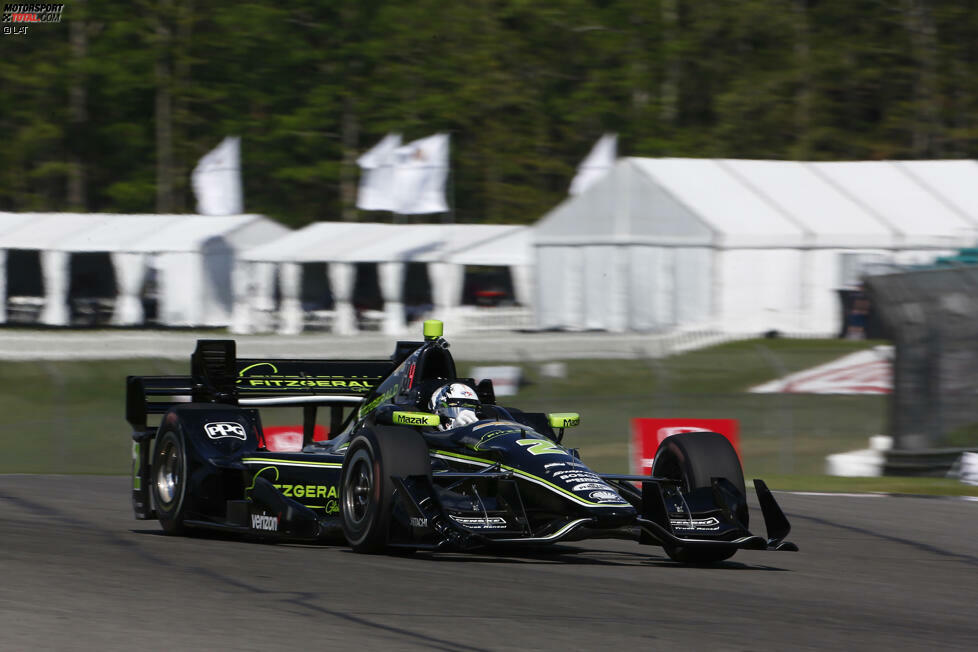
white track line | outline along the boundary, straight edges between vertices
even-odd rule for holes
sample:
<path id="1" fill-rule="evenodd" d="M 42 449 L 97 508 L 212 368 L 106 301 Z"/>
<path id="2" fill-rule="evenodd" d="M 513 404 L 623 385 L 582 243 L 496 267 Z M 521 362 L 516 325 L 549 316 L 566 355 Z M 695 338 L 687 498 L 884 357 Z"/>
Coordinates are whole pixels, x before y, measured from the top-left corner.
<path id="1" fill-rule="evenodd" d="M 810 492 L 792 491 L 790 492 L 785 492 L 793 495 L 808 496 L 842 497 L 867 498 L 879 498 L 886 497 L 890 494 L 882 493 L 849 493 L 827 492 Z"/>
<path id="2" fill-rule="evenodd" d="M 822 492 L 783 491 L 777 493 L 783 493 L 801 496 L 830 497 L 865 498 L 882 498 L 891 497 L 958 500 L 970 502 L 978 502 L 978 496 L 962 496 L 931 494 L 886 493 L 844 493 Z"/>

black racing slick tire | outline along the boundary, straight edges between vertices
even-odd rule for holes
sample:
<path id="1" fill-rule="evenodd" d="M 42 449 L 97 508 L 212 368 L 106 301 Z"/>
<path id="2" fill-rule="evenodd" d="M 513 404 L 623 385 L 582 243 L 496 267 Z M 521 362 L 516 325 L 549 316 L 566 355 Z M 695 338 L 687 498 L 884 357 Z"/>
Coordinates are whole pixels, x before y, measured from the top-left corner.
<path id="1" fill-rule="evenodd" d="M 699 489 L 712 487 L 712 478 L 726 478 L 743 497 L 747 497 L 743 472 L 736 450 L 725 437 L 717 433 L 707 432 L 691 432 L 670 436 L 662 442 L 653 461 L 652 476 L 679 480 L 682 484 L 682 490 L 687 493 Z M 715 550 L 711 549 L 666 548 L 667 554 L 676 561 L 687 563 L 711 563 L 727 559 L 735 554 L 736 548 Z M 735 516 L 746 529 L 749 516 L 744 498 L 743 506 Z"/>
<path id="2" fill-rule="evenodd" d="M 399 429 L 394 431 L 380 430 L 364 430 L 352 439 L 342 466 L 339 500 L 344 535 L 355 553 L 378 553 L 386 550 L 395 496 L 395 486 L 391 476 L 425 475 L 431 472 L 427 446 L 422 438 L 414 433 Z"/>
<path id="3" fill-rule="evenodd" d="M 170 428 L 157 436 L 152 459 L 151 472 L 151 492 L 158 519 L 166 534 L 177 535 L 184 533 L 184 518 L 186 510 L 188 475 L 187 453 L 184 435 L 179 429 Z"/>

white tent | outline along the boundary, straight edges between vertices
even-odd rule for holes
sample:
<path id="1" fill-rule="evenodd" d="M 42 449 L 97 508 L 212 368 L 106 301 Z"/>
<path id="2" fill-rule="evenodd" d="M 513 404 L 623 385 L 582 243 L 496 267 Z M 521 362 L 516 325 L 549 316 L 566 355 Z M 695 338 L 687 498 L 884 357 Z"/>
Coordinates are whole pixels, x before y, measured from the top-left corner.
<path id="1" fill-rule="evenodd" d="M 738 160 L 622 158 L 611 173 L 581 195 L 565 201 L 536 223 L 533 234 L 538 276 L 537 326 L 548 328 L 655 331 L 680 327 L 707 327 L 733 332 L 761 332 L 770 328 L 793 333 L 831 334 L 838 329 L 840 314 L 836 291 L 856 279 L 860 265 L 873 261 L 920 262 L 973 243 L 978 235 L 978 203 L 967 189 L 978 188 L 978 163 L 971 161 L 822 163 Z"/>
<path id="2" fill-rule="evenodd" d="M 279 237 L 289 229 L 258 214 L 233 216 L 30 213 L 0 213 L 0 251 L 15 249 L 36 250 L 40 253 L 45 292 L 41 323 L 52 325 L 68 325 L 70 316 L 67 300 L 70 258 L 72 253 L 103 252 L 110 254 L 117 287 L 113 324 L 132 325 L 143 323 L 143 313 L 140 295 L 149 270 L 154 269 L 158 279 L 159 321 L 164 324 L 186 326 L 220 326 L 229 324 L 231 304 L 231 272 L 235 253 L 244 247 Z M 6 273 L 2 265 L 0 277 Z"/>
<path id="3" fill-rule="evenodd" d="M 256 285 L 260 276 L 267 275 L 269 265 L 278 265 L 282 301 L 278 329 L 283 332 L 297 332 L 303 328 L 303 316 L 299 298 L 303 262 L 326 262 L 328 278 L 334 301 L 333 331 L 342 334 L 355 333 L 356 325 L 353 308 L 353 290 L 356 263 L 376 263 L 384 305 L 383 331 L 394 334 L 404 331 L 403 287 L 406 262 L 428 264 L 436 313 L 444 317 L 460 304 L 465 265 L 490 265 L 511 267 L 520 302 L 530 300 L 525 281 L 531 261 L 528 227 L 500 225 L 413 225 L 366 223 L 320 222 L 308 226 L 281 239 L 244 251 L 238 276 L 245 283 Z M 247 292 L 237 293 L 235 328 L 240 332 L 256 329 L 257 320 Z"/>

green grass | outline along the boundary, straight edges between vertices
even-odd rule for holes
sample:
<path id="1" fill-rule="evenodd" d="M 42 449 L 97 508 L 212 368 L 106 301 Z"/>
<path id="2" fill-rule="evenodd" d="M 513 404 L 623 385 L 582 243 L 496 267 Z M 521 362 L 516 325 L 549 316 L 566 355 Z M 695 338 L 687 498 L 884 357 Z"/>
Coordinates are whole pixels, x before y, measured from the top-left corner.
<path id="1" fill-rule="evenodd" d="M 174 360 L 130 360 L 59 362 L 6 362 L 0 366 L 0 381 L 4 390 L 0 395 L 0 413 L 5 415 L 3 426 L 3 455 L 0 461 L 0 472 L 45 473 L 128 473 L 130 460 L 129 427 L 124 418 L 125 378 L 127 374 L 164 374 L 185 373 L 187 364 Z"/>
<path id="2" fill-rule="evenodd" d="M 500 402 L 533 411 L 580 411 L 582 426 L 567 433 L 566 444 L 580 448 L 583 458 L 593 467 L 610 472 L 628 471 L 628 437 L 632 417 L 683 418 L 730 418 L 739 420 L 742 456 L 746 472 L 760 475 L 773 473 L 813 475 L 823 474 L 826 454 L 867 447 L 869 436 L 883 432 L 887 398 L 877 396 L 750 394 L 748 388 L 783 375 L 821 364 L 881 342 L 830 340 L 795 340 L 775 339 L 734 342 L 661 360 L 568 360 L 566 379 L 542 378 L 540 362 L 521 364 L 527 384 L 517 396 L 500 398 Z M 462 364 L 459 372 L 468 374 L 474 365 Z"/>
<path id="3" fill-rule="evenodd" d="M 582 426 L 566 432 L 565 444 L 579 448 L 586 463 L 603 472 L 627 472 L 630 419 L 638 417 L 734 418 L 740 422 L 741 449 L 746 475 L 770 479 L 771 487 L 831 491 L 893 491 L 911 493 L 970 493 L 972 489 L 953 481 L 934 480 L 833 478 L 822 476 L 826 454 L 867 447 L 867 437 L 884 431 L 887 398 L 876 396 L 749 394 L 744 390 L 788 372 L 798 371 L 879 343 L 832 340 L 756 340 L 726 344 L 661 360 L 568 360 L 566 378 L 543 378 L 540 362 L 521 363 L 526 383 L 515 397 L 500 397 L 500 402 L 531 411 L 576 411 L 582 413 Z M 128 427 L 124 419 L 124 380 L 126 375 L 178 374 L 187 372 L 187 362 L 139 359 L 90 362 L 6 362 L 0 368 L 4 390 L 0 398 L 0 413 L 7 415 L 4 424 L 4 454 L 0 461 L 0 472 L 128 474 L 130 455 Z M 299 416 L 277 414 L 269 423 L 300 423 Z M 458 371 L 464 375 L 480 363 L 461 362 Z"/>

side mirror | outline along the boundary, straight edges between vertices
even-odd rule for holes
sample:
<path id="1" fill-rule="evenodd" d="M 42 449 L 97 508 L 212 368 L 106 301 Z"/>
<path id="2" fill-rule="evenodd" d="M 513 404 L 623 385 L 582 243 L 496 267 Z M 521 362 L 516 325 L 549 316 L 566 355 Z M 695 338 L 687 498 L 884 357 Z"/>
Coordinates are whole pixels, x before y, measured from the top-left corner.
<path id="1" fill-rule="evenodd" d="M 482 404 L 494 405 L 496 402 L 493 384 L 491 379 L 486 378 L 481 380 L 476 387 L 476 392 Z"/>
<path id="2" fill-rule="evenodd" d="M 547 415 L 549 425 L 555 429 L 561 429 L 578 426 L 580 423 L 580 417 L 579 413 L 550 413 Z"/>
<path id="3" fill-rule="evenodd" d="M 547 417 L 550 427 L 557 431 L 557 443 L 561 442 L 563 437 L 565 428 L 578 426 L 580 422 L 580 417 L 578 413 L 548 413 Z"/>
<path id="4" fill-rule="evenodd" d="M 439 415 L 423 412 L 393 411 L 391 414 L 391 423 L 395 425 L 402 425 L 420 427 L 436 427 L 440 425 L 441 421 Z"/>

